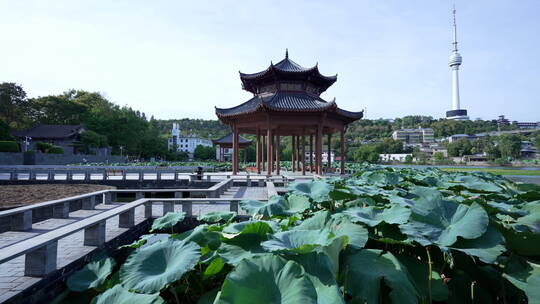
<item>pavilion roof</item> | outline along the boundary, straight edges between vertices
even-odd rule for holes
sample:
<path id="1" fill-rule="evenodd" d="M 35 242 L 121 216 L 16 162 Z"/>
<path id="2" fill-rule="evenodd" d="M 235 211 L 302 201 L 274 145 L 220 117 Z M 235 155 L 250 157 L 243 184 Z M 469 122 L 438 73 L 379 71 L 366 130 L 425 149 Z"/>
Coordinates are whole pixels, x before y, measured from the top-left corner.
<path id="1" fill-rule="evenodd" d="M 306 80 L 314 83 L 322 89 L 321 92 L 324 91 L 334 83 L 337 81 L 337 75 L 331 76 L 326 76 L 321 74 L 318 69 L 318 64 L 310 68 L 306 68 L 291 60 L 288 56 L 288 50 L 284 59 L 275 64 L 271 63 L 269 67 L 262 71 L 254 73 L 244 73 L 240 72 L 240 77 L 245 90 L 255 93 L 255 88 L 259 82 L 270 81 L 275 81 L 277 77 L 281 79 L 302 80 Z"/>
<path id="2" fill-rule="evenodd" d="M 288 112 L 315 112 L 334 111 L 340 115 L 355 119 L 359 119 L 363 117 L 363 112 L 352 112 L 340 109 L 335 102 L 335 99 L 329 102 L 324 100 L 318 96 L 302 91 L 276 91 L 278 92 L 261 94 L 255 96 L 249 100 L 237 106 L 230 108 L 216 108 L 216 114 L 220 117 L 229 117 L 257 112 L 262 110 L 266 110 Z"/>
<path id="3" fill-rule="evenodd" d="M 212 140 L 213 144 L 232 144 L 233 137 L 232 133 L 230 133 L 218 139 L 214 140 Z M 251 144 L 251 140 L 249 140 L 241 136 L 239 136 L 239 143 L 240 145 L 244 144 L 248 145 Z"/>
<path id="4" fill-rule="evenodd" d="M 12 135 L 16 137 L 22 137 L 27 136 L 33 138 L 56 139 L 63 139 L 72 137 L 77 135 L 84 131 L 83 125 L 51 125 L 41 124 L 27 130 L 15 131 L 12 132 Z"/>

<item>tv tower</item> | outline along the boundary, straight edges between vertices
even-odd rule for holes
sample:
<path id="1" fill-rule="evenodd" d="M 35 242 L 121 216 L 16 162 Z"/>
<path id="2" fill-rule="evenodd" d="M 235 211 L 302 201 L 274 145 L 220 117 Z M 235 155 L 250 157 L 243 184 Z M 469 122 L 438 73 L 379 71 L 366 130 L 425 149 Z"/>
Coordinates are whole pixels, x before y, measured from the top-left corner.
<path id="1" fill-rule="evenodd" d="M 457 38 L 456 13 L 455 5 L 453 11 L 453 46 L 452 53 L 449 59 L 449 65 L 452 71 L 452 109 L 446 112 L 446 118 L 456 120 L 468 120 L 469 118 L 467 115 L 467 110 L 461 109 L 460 105 L 459 86 L 459 68 L 462 62 L 462 56 L 458 52 L 457 43 L 458 45 Z"/>

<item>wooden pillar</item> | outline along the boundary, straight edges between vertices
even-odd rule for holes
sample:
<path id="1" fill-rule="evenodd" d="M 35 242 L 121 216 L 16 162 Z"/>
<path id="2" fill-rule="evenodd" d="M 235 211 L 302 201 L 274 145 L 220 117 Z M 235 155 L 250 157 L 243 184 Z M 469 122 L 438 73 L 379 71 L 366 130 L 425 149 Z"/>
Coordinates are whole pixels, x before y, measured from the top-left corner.
<path id="1" fill-rule="evenodd" d="M 272 130 L 269 124 L 267 131 L 267 175 L 270 176 L 272 175 Z"/>
<path id="2" fill-rule="evenodd" d="M 297 168 L 299 172 L 301 169 L 301 158 L 302 160 L 300 153 L 301 155 L 301 146 L 300 142 L 301 136 L 297 136 L 297 152 L 296 150 L 297 155 L 296 160 L 297 158 Z"/>
<path id="3" fill-rule="evenodd" d="M 235 123 L 233 130 L 233 140 L 232 138 L 233 146 L 232 161 L 233 165 L 232 166 L 233 170 L 232 174 L 235 175 L 237 174 L 238 170 L 238 130 Z"/>
<path id="4" fill-rule="evenodd" d="M 340 174 L 345 174 L 345 129 L 343 128 L 340 133 L 340 149 L 341 159 L 340 170 L 341 170 Z"/>
<path id="5" fill-rule="evenodd" d="M 327 172 L 331 172 L 331 151 L 332 147 L 331 143 L 332 139 L 332 135 L 330 132 L 328 135 L 328 149 L 327 166 Z"/>
<path id="6" fill-rule="evenodd" d="M 276 151 L 275 155 L 276 161 L 276 174 L 279 175 L 280 173 L 280 137 L 279 135 L 276 135 L 276 146 L 275 151 Z"/>
<path id="7" fill-rule="evenodd" d="M 291 136 L 292 145 L 291 150 L 291 164 L 292 172 L 295 172 L 296 167 L 295 158 L 295 135 Z"/>
<path id="8" fill-rule="evenodd" d="M 266 136 L 264 135 L 262 136 L 261 149 L 261 154 L 262 170 L 264 171 L 266 167 L 265 168 L 266 158 L 265 154 L 266 140 Z"/>
<path id="9" fill-rule="evenodd" d="M 302 175 L 305 175 L 306 171 L 305 156 L 305 138 L 303 134 L 301 138 L 302 146 L 301 150 L 302 164 Z"/>
<path id="10" fill-rule="evenodd" d="M 261 169 L 260 162 L 261 161 L 260 156 L 261 151 L 260 146 L 260 131 L 258 127 L 257 126 L 256 143 L 256 160 L 257 174 L 259 174 L 261 173 Z"/>
<path id="11" fill-rule="evenodd" d="M 317 144 L 316 151 L 316 156 L 317 170 L 317 174 L 322 175 L 322 141 L 323 143 L 322 136 L 322 125 L 318 123 L 317 127 L 317 131 L 316 146 Z"/>
<path id="12" fill-rule="evenodd" d="M 309 151 L 310 155 L 309 154 L 310 170 L 312 174 L 314 172 L 313 163 L 313 135 L 311 135 L 309 136 L 310 144 L 309 142 L 310 147 Z"/>

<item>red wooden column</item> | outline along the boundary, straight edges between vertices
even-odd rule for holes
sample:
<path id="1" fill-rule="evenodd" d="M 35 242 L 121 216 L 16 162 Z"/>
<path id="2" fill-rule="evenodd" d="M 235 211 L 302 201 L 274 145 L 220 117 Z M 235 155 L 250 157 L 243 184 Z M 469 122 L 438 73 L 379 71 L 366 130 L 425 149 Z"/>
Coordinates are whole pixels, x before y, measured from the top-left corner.
<path id="1" fill-rule="evenodd" d="M 309 149 L 310 156 L 309 154 L 310 170 L 312 174 L 314 172 L 313 161 L 313 135 L 310 135 L 310 151 Z"/>
<path id="2" fill-rule="evenodd" d="M 296 167 L 295 156 L 295 135 L 291 136 L 292 143 L 291 156 L 291 162 L 292 172 L 295 172 Z"/>
<path id="3" fill-rule="evenodd" d="M 267 131 L 267 175 L 270 176 L 272 175 L 272 170 L 273 164 L 272 166 L 273 161 L 272 148 L 272 130 L 269 124 Z"/>
<path id="4" fill-rule="evenodd" d="M 256 162 L 257 174 L 260 174 L 261 172 L 260 160 L 261 161 L 260 155 L 261 151 L 260 146 L 260 131 L 258 127 L 257 126 L 256 143 Z"/>
<path id="5" fill-rule="evenodd" d="M 233 140 L 232 138 L 233 146 L 232 165 L 232 170 L 233 170 L 232 174 L 235 175 L 237 174 L 238 170 L 238 130 L 236 126 L 236 124 L 234 124 L 233 131 Z"/>
<path id="6" fill-rule="evenodd" d="M 262 170 L 264 171 L 266 167 L 265 166 L 266 159 L 265 154 L 265 150 L 266 136 L 264 135 L 262 136 L 261 149 L 261 154 Z"/>
<path id="7" fill-rule="evenodd" d="M 317 170 L 317 174 L 321 175 L 323 174 L 322 169 L 322 141 L 323 143 L 322 136 L 323 138 L 322 129 L 322 125 L 318 123 L 317 127 L 317 131 L 316 146 L 317 144 L 316 150 Z"/>
<path id="8" fill-rule="evenodd" d="M 302 163 L 302 159 L 300 157 L 300 149 L 303 147 L 300 144 L 300 136 L 296 136 L 296 169 L 297 167 L 299 172 L 300 170 L 300 164 Z"/>
<path id="9" fill-rule="evenodd" d="M 278 135 L 276 135 L 276 150 L 275 148 L 276 154 L 276 174 L 279 175 L 280 173 L 280 136 Z"/>
<path id="10" fill-rule="evenodd" d="M 327 167 L 327 172 L 331 172 L 331 149 L 332 145 L 331 144 L 332 139 L 332 135 L 330 132 L 328 135 L 328 150 Z"/>
<path id="11" fill-rule="evenodd" d="M 340 133 L 340 146 L 341 162 L 340 167 L 342 176 L 344 173 L 345 175 L 345 129 L 342 129 Z"/>
<path id="12" fill-rule="evenodd" d="M 305 175 L 306 171 L 305 156 L 305 138 L 303 134 L 301 137 L 302 146 L 301 150 L 302 160 L 302 175 Z"/>

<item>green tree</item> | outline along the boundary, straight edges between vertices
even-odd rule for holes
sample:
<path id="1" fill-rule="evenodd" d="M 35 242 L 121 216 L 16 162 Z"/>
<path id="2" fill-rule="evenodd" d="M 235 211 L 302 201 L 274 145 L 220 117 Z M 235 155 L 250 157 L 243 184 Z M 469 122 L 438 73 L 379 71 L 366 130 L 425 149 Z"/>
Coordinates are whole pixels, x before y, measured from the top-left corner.
<path id="1" fill-rule="evenodd" d="M 462 138 L 447 145 L 448 155 L 454 157 L 460 157 L 464 155 L 469 155 L 472 153 L 472 149 L 473 147 L 471 143 L 468 139 L 464 138 Z"/>
<path id="2" fill-rule="evenodd" d="M 94 149 L 99 148 L 103 148 L 108 146 L 108 144 L 106 136 L 101 135 L 95 132 L 90 130 L 87 130 L 81 134 L 81 141 L 82 149 L 85 153 L 89 153 Z"/>
<path id="3" fill-rule="evenodd" d="M 378 163 L 379 161 L 379 154 L 376 150 L 376 146 L 374 145 L 362 145 L 355 151 L 353 155 L 353 159 L 357 162 L 364 163 L 364 162 L 371 163 Z"/>
<path id="4" fill-rule="evenodd" d="M 193 157 L 198 160 L 214 160 L 215 158 L 215 149 L 212 147 L 210 147 L 199 145 L 195 148 L 193 155 L 194 153 Z"/>
<path id="5" fill-rule="evenodd" d="M 520 158 L 521 143 L 522 139 L 520 135 L 514 134 L 505 134 L 501 136 L 500 135 L 498 144 L 501 155 L 501 157 L 506 158 Z"/>
<path id="6" fill-rule="evenodd" d="M 0 119 L 11 128 L 22 128 L 27 126 L 28 120 L 29 103 L 26 97 L 26 93 L 22 87 L 14 83 L 9 83 L 5 82 L 0 84 Z"/>
<path id="7" fill-rule="evenodd" d="M 406 155 L 405 158 L 405 163 L 407 164 L 411 164 L 413 161 L 413 156 L 411 155 Z"/>
<path id="8" fill-rule="evenodd" d="M 10 133 L 11 129 L 7 123 L 2 120 L 0 120 L 0 141 L 9 141 L 13 140 L 13 137 Z"/>

